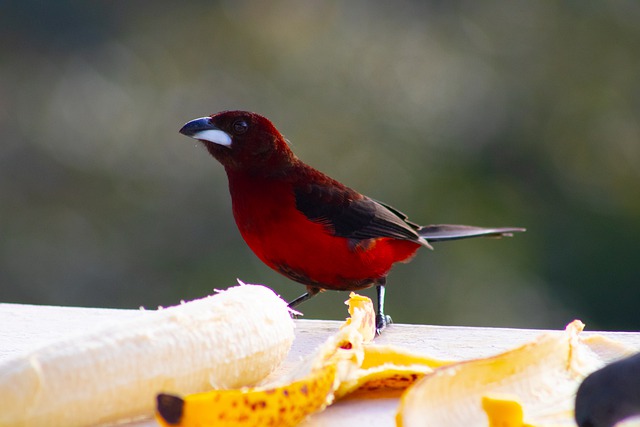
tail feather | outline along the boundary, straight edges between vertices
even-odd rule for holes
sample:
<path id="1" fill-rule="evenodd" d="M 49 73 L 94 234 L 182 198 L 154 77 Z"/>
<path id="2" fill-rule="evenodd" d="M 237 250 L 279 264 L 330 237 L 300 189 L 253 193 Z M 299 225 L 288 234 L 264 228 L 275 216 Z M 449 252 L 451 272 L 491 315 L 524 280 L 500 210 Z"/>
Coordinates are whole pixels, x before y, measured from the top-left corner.
<path id="1" fill-rule="evenodd" d="M 491 237 L 496 238 L 507 237 L 511 237 L 514 233 L 527 231 L 525 228 L 511 227 L 489 228 L 461 225 L 439 224 L 423 226 L 418 230 L 418 234 L 423 238 L 430 242 L 435 242 L 461 239 L 479 237 Z"/>

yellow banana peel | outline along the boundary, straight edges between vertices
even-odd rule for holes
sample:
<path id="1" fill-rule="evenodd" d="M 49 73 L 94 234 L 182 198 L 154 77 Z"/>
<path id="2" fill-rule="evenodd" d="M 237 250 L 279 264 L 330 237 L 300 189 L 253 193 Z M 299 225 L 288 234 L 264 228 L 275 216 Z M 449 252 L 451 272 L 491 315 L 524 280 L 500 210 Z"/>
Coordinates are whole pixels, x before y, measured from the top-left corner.
<path id="1" fill-rule="evenodd" d="M 564 332 L 549 332 L 522 346 L 495 356 L 462 362 L 443 367 L 426 376 L 403 394 L 396 419 L 397 425 L 405 427 L 420 426 L 437 426 L 543 427 L 575 426 L 573 419 L 573 408 L 575 393 L 581 381 L 590 373 L 612 360 L 631 353 L 632 349 L 614 341 L 595 336 L 581 340 L 579 335 L 585 325 L 577 319 L 568 325 Z"/>
<path id="2" fill-rule="evenodd" d="M 489 423 L 489 427 L 535 427 L 524 422 L 524 412 L 522 406 L 513 395 L 500 395 L 494 394 L 481 397 L 482 408 L 487 415 Z"/>
<path id="3" fill-rule="evenodd" d="M 336 367 L 330 364 L 320 369 L 316 370 L 305 378 L 283 386 L 259 389 L 218 390 L 189 395 L 183 399 L 176 396 L 162 394 L 157 397 L 159 414 L 156 419 L 163 426 L 265 426 L 295 426 L 309 414 L 320 410 L 330 402 L 335 379 Z"/>
<path id="4" fill-rule="evenodd" d="M 348 302 L 350 316 L 335 334 L 327 339 L 313 354 L 290 373 L 270 386 L 232 390 L 214 390 L 182 397 L 165 394 L 158 395 L 156 418 L 161 426 L 197 427 L 212 426 L 294 426 L 309 415 L 324 408 L 336 399 L 361 390 L 368 392 L 384 390 L 402 390 L 435 367 L 449 363 L 415 354 L 393 346 L 376 346 L 370 343 L 375 336 L 375 313 L 371 299 L 352 293 Z"/>
<path id="5" fill-rule="evenodd" d="M 352 293 L 348 301 L 350 318 L 311 355 L 287 375 L 268 386 L 233 390 L 216 390 L 181 397 L 163 394 L 158 396 L 157 419 L 162 426 L 198 427 L 211 426 L 294 426 L 311 414 L 320 411 L 337 399 L 356 397 L 400 396 L 396 419 L 397 426 L 409 427 L 416 426 L 548 427 L 575 426 L 573 419 L 573 403 L 576 390 L 582 379 L 608 362 L 632 353 L 633 349 L 615 341 L 599 336 L 580 337 L 584 324 L 577 320 L 569 324 L 565 330 L 545 333 L 518 348 L 491 357 L 455 362 L 435 359 L 397 347 L 372 343 L 375 333 L 375 312 L 370 299 Z"/>
<path id="6" fill-rule="evenodd" d="M 438 367 L 453 363 L 411 352 L 399 347 L 388 345 L 364 345 L 363 350 L 363 360 L 356 372 L 349 378 L 343 380 L 336 391 L 336 398 L 341 398 L 354 393 L 360 396 L 364 394 L 370 395 L 374 394 L 397 395 L 418 380 Z"/>

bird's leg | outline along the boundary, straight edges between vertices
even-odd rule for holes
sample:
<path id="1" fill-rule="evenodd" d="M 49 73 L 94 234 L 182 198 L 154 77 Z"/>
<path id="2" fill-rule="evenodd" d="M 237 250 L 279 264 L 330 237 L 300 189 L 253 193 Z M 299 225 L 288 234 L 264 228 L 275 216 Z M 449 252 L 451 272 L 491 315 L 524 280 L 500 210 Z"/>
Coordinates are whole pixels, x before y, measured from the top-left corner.
<path id="1" fill-rule="evenodd" d="M 291 309 L 308 300 L 319 293 L 321 290 L 320 288 L 309 286 L 307 286 L 307 292 L 288 303 L 288 307 Z"/>
<path id="2" fill-rule="evenodd" d="M 376 316 L 376 331 L 377 335 L 380 335 L 382 331 L 387 325 L 392 323 L 392 320 L 390 316 L 384 314 L 384 305 L 385 293 L 386 277 L 379 279 L 376 285 L 377 297 L 377 302 L 378 304 Z"/>

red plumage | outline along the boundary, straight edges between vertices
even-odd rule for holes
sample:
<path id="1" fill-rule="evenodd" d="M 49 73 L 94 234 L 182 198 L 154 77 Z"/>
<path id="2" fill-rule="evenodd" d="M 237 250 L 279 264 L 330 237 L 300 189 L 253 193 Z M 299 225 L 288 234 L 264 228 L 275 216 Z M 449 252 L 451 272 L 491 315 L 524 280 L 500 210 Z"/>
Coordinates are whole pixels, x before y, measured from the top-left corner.
<path id="1" fill-rule="evenodd" d="M 323 290 L 356 290 L 376 285 L 378 290 L 378 311 L 377 326 L 380 331 L 389 320 L 384 314 L 384 289 L 387 275 L 395 262 L 408 262 L 420 246 L 430 247 L 428 242 L 480 236 L 501 236 L 524 230 L 517 228 L 482 228 L 465 226 L 441 225 L 421 227 L 407 220 L 405 215 L 391 207 L 364 196 L 302 162 L 291 151 L 285 139 L 269 120 L 257 114 L 241 111 L 227 111 L 191 121 L 184 126 L 180 132 L 203 142 L 208 150 L 225 168 L 228 177 L 234 217 L 240 232 L 247 244 L 265 264 L 286 276 L 307 286 L 307 293 L 289 304 L 294 306 Z"/>
<path id="2" fill-rule="evenodd" d="M 262 261 L 275 270 L 297 281 L 324 289 L 349 290 L 367 288 L 386 275 L 394 262 L 403 261 L 412 256 L 420 245 L 414 242 L 383 237 L 355 242 L 349 238 L 336 236 L 330 224 L 311 220 L 296 208 L 294 186 L 302 185 L 280 177 L 276 179 L 249 176 L 243 173 L 238 174 L 231 172 L 228 177 L 233 206 L 233 213 L 239 230 L 247 244 Z M 309 175 L 298 173 L 307 166 L 301 163 L 293 165 L 289 178 L 296 178 L 302 175 L 324 185 L 332 185 L 325 176 L 314 170 L 309 170 Z"/>

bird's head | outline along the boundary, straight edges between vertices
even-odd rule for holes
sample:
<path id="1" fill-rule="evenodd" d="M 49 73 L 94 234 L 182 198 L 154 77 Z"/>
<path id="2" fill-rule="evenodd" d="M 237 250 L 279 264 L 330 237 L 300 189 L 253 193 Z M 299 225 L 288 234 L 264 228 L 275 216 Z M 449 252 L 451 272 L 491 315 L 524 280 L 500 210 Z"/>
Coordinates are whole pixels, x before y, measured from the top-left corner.
<path id="1" fill-rule="evenodd" d="M 243 111 L 224 111 L 210 116 L 196 119 L 188 122 L 180 129 L 180 133 L 198 140 L 202 142 L 210 153 L 229 171 L 242 171 L 248 173 L 262 174 L 275 173 L 291 164 L 295 159 L 285 139 L 269 120 L 264 117 L 254 113 Z"/>

